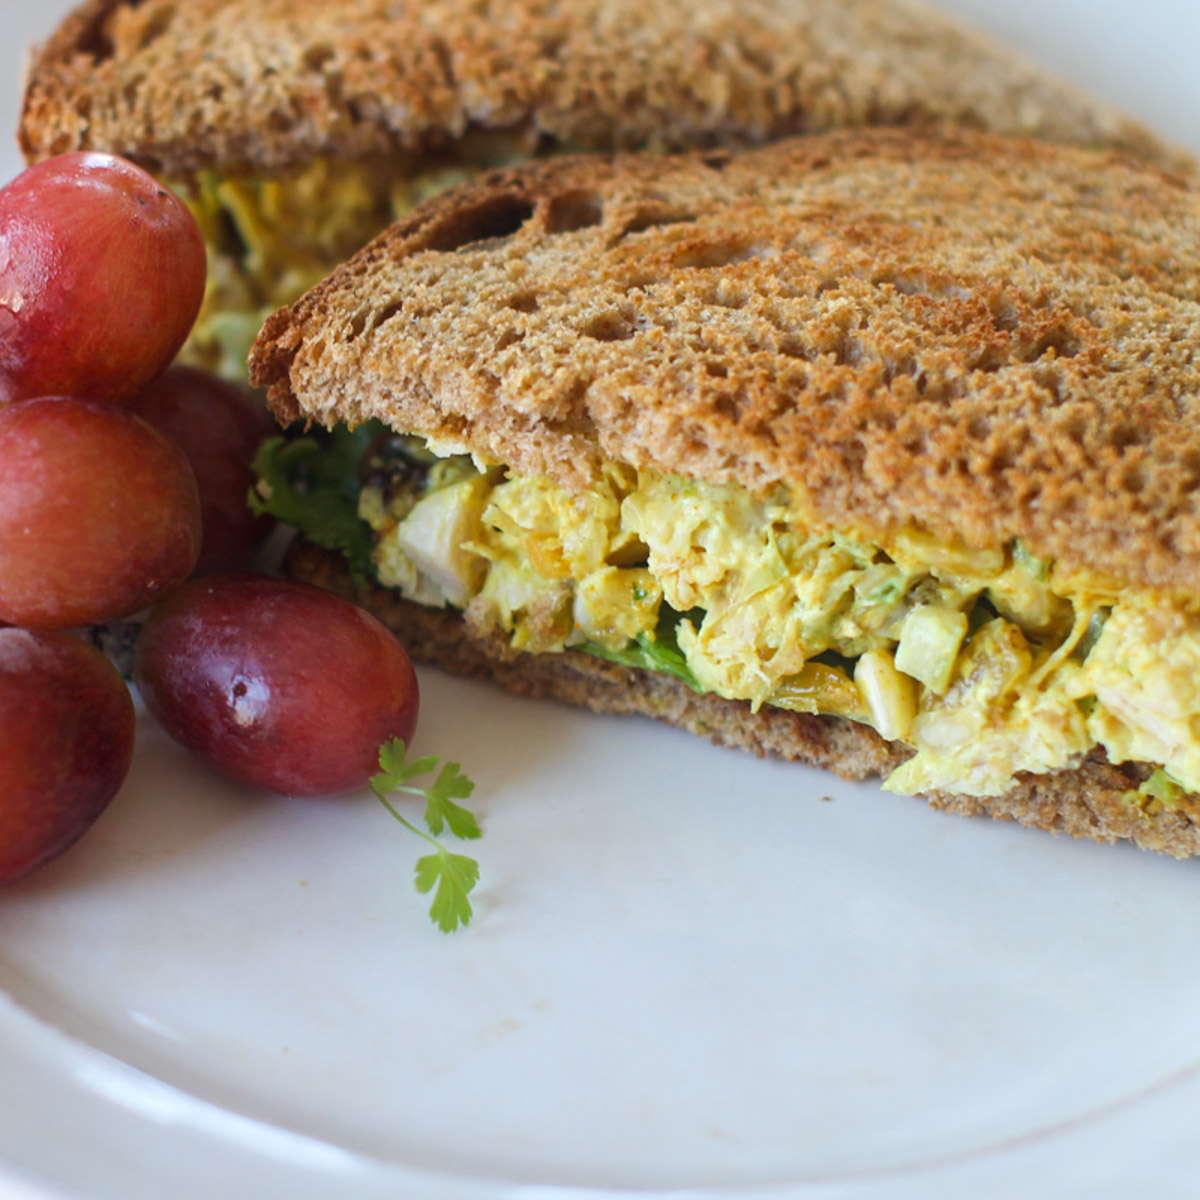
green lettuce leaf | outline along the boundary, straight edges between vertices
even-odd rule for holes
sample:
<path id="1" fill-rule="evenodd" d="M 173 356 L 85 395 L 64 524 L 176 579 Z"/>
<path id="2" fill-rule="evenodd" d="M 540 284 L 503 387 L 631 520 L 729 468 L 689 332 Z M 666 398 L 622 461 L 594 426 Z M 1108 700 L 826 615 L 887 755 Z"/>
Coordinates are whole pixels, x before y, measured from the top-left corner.
<path id="1" fill-rule="evenodd" d="M 298 529 L 316 545 L 344 554 L 356 586 L 364 586 L 374 578 L 371 557 L 374 542 L 370 527 L 357 516 L 359 463 L 367 447 L 382 428 L 378 423 L 369 422 L 352 430 L 345 426 L 300 437 L 275 437 L 266 440 L 260 447 L 253 466 L 259 478 L 248 499 L 254 512 L 269 514 Z"/>
<path id="2" fill-rule="evenodd" d="M 678 645 L 676 633 L 679 622 L 684 616 L 664 603 L 661 607 L 658 624 L 654 633 L 641 633 L 634 643 L 615 651 L 594 642 L 586 641 L 571 647 L 622 665 L 668 673 L 679 679 L 695 692 L 703 693 L 703 689 L 688 666 L 684 656 Z M 697 612 L 697 619 L 703 615 Z"/>

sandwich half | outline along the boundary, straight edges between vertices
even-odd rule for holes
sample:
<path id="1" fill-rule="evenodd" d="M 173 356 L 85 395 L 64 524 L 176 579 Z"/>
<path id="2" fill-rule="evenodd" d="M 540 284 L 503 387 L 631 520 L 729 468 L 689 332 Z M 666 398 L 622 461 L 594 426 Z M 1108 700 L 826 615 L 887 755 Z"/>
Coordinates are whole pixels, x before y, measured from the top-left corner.
<path id="1" fill-rule="evenodd" d="M 306 530 L 288 560 L 292 574 L 355 596 L 394 627 L 417 659 L 598 710 L 646 713 L 725 743 L 828 767 L 949 808 L 1187 856 L 1200 850 L 1200 202 L 1190 181 L 1127 157 L 973 133 L 870 130 L 804 137 L 743 153 L 562 158 L 489 173 L 421 205 L 262 329 L 250 368 L 281 420 L 337 430 L 273 447 L 261 456 L 263 503 Z"/>
<path id="2" fill-rule="evenodd" d="M 567 151 L 746 146 L 798 132 L 851 125 L 952 123 L 1077 143 L 1117 145 L 1144 156 L 1169 161 L 1174 153 L 1132 122 L 1090 101 L 918 0 L 441 0 L 418 3 L 381 0 L 87 0 L 34 55 L 25 94 L 20 141 L 29 160 L 79 148 L 116 152 L 141 162 L 189 198 L 209 244 L 210 278 L 207 299 L 186 358 L 234 377 L 243 376 L 249 342 L 270 310 L 290 302 L 425 196 L 498 164 Z"/>

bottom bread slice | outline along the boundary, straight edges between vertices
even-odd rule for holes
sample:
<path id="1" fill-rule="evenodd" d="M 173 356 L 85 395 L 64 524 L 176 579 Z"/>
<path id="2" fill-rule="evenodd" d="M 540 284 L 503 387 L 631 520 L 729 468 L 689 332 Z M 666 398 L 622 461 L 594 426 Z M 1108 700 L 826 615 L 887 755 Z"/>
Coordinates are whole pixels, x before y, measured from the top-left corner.
<path id="1" fill-rule="evenodd" d="M 909 755 L 905 745 L 885 741 L 869 726 L 838 717 L 811 716 L 765 706 L 754 712 L 748 703 L 697 693 L 671 675 L 613 663 L 579 651 L 535 655 L 514 651 L 501 641 L 485 644 L 471 637 L 463 620 L 454 610 L 425 608 L 379 586 L 356 589 L 342 557 L 297 536 L 283 562 L 285 574 L 354 600 L 392 629 L 415 662 L 436 666 L 458 675 L 490 681 L 514 694 L 554 700 L 604 713 L 644 715 L 700 735 L 717 744 L 821 767 L 851 781 L 885 775 Z M 1103 842 L 1127 840 L 1143 848 L 1183 858 L 1200 853 L 1200 796 L 1189 795 L 1168 807 L 1143 807 L 1135 790 L 1153 768 L 1142 764 L 1112 765 L 1098 749 L 1074 769 L 1050 774 L 1019 776 L 1017 785 L 1001 796 L 981 797 L 934 793 L 922 797 L 934 807 L 966 815 L 980 815 Z"/>

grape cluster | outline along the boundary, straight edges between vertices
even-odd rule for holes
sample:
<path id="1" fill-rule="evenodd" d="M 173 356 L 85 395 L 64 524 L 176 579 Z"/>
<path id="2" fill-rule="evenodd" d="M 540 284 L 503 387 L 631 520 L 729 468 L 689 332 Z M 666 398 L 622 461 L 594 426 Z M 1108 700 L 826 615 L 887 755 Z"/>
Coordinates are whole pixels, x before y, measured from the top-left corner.
<path id="1" fill-rule="evenodd" d="M 135 655 L 135 677 L 147 707 L 172 736 L 240 779 L 293 794 L 337 792 L 365 784 L 385 739 L 411 736 L 419 707 L 416 680 L 407 657 L 391 634 L 359 608 L 314 589 L 261 575 L 214 573 L 245 570 L 272 526 L 247 508 L 255 449 L 272 426 L 264 411 L 235 387 L 203 372 L 171 364 L 191 331 L 205 288 L 205 249 L 186 205 L 140 168 L 115 156 L 69 153 L 33 166 L 0 191 L 0 764 L 0 883 L 13 882 L 58 855 L 80 837 L 118 793 L 132 761 L 136 714 L 128 686 L 107 658 L 76 634 L 80 629 L 150 611 Z"/>

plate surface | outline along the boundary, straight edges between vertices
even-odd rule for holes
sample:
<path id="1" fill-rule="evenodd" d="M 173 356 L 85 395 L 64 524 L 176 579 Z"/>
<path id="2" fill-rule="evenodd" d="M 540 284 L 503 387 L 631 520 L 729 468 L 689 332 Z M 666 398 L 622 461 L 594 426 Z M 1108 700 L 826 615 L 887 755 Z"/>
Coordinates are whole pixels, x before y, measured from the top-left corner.
<path id="1" fill-rule="evenodd" d="M 294 1197 L 553 1200 L 615 1194 L 904 1200 L 930 1196 L 1188 1195 L 1200 1161 L 1193 1132 L 1200 1118 L 1200 879 L 1196 866 L 942 815 L 867 787 L 709 747 L 670 729 L 521 702 L 428 671 L 417 750 L 457 758 L 474 777 L 486 834 L 477 851 L 484 872 L 472 927 L 448 939 L 434 931 L 409 880 L 419 848 L 368 795 L 327 802 L 265 798 L 217 778 L 143 721 L 134 773 L 108 814 L 70 855 L 4 894 L 0 910 L 0 1196 L 17 1198 Z M 1190 0 L 1144 4 L 1074 0 L 946 1 L 1200 153 L 1200 78 L 1192 67 L 1200 20 Z M 17 55 L 68 9 L 64 0 L 7 0 L 0 126 L 15 127 Z M 19 168 L 6 143 L 0 179 Z"/>

